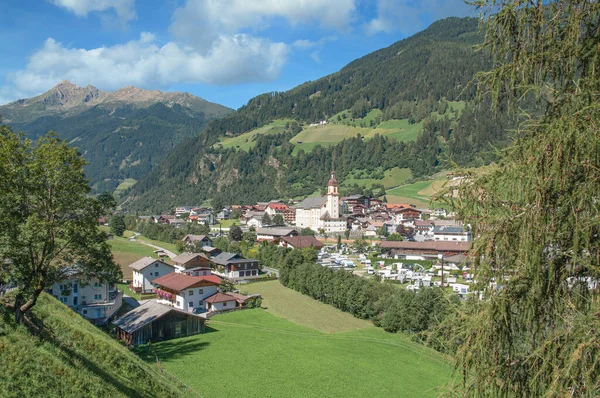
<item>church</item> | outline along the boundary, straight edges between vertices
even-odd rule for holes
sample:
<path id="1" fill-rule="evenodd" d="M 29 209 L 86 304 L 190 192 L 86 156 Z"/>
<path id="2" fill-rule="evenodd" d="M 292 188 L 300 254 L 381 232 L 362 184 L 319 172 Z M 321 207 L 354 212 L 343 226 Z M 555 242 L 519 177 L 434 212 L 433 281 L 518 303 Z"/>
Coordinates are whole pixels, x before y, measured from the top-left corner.
<path id="1" fill-rule="evenodd" d="M 330 180 L 328 182 L 328 188 L 326 196 L 307 198 L 296 206 L 296 226 L 302 228 L 308 227 L 317 232 L 322 230 L 326 233 L 337 233 L 344 232 L 347 228 L 346 220 L 340 217 L 340 207 L 338 187 L 338 183 L 335 177 L 335 172 L 332 171 Z"/>

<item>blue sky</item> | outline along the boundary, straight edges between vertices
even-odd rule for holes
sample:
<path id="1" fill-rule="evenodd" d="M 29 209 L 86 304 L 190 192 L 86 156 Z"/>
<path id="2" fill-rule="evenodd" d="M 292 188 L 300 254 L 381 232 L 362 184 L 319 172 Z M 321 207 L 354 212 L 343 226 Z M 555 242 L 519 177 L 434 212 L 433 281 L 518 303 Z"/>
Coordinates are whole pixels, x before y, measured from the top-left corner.
<path id="1" fill-rule="evenodd" d="M 169 91 L 186 91 L 212 101 L 234 108 L 240 107 L 257 94 L 272 91 L 283 91 L 309 80 L 314 80 L 338 70 L 352 60 L 393 43 L 427 27 L 432 22 L 443 17 L 472 15 L 473 11 L 460 0 L 48 0 L 3 0 L 0 5 L 3 22 L 0 26 L 0 104 L 36 95 L 46 91 L 62 80 L 69 80 L 81 86 L 91 84 L 103 90 L 112 91 L 127 85 Z"/>

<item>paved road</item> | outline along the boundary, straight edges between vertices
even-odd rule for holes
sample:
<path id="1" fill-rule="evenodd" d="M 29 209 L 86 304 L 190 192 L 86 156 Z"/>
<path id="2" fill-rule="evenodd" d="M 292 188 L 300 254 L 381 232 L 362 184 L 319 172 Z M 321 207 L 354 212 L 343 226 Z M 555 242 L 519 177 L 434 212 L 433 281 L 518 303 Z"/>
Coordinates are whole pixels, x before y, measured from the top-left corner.
<path id="1" fill-rule="evenodd" d="M 141 234 L 137 233 L 136 233 L 134 239 L 133 237 L 133 241 L 152 247 L 156 249 L 164 251 L 167 255 L 171 259 L 177 256 L 178 255 L 164 248 L 139 240 L 135 239 L 135 238 Z"/>
<path id="2" fill-rule="evenodd" d="M 268 272 L 270 274 L 275 274 L 276 277 L 279 278 L 279 270 L 273 268 L 263 267 L 263 271 Z"/>

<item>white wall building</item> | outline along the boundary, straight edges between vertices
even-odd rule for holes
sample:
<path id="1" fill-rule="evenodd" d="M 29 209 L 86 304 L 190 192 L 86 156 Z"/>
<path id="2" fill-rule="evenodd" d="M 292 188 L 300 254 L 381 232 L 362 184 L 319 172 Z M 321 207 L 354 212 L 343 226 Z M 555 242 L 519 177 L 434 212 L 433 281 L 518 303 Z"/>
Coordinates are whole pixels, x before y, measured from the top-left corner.
<path id="1" fill-rule="evenodd" d="M 157 288 L 157 302 L 163 304 L 188 312 L 192 312 L 196 309 L 207 309 L 205 299 L 216 294 L 220 283 L 220 278 L 216 276 L 191 276 L 180 273 L 171 273 L 153 280 Z"/>
<path id="2" fill-rule="evenodd" d="M 151 282 L 158 277 L 165 275 L 174 271 L 174 267 L 160 260 L 149 257 L 145 257 L 129 265 L 129 266 L 133 271 L 133 275 L 132 284 L 134 289 L 143 293 L 151 292 L 154 287 Z"/>
<path id="3" fill-rule="evenodd" d="M 296 226 L 300 228 L 310 228 L 315 231 L 323 230 L 327 233 L 344 232 L 347 228 L 346 220 L 340 217 L 340 205 L 338 187 L 338 183 L 335 177 L 335 173 L 331 172 L 331 177 L 328 183 L 328 191 L 326 196 L 304 199 L 296 208 Z"/>
<path id="4" fill-rule="evenodd" d="M 467 242 L 471 242 L 471 234 L 469 231 L 465 231 L 463 227 L 457 226 L 436 226 L 433 230 L 433 236 L 435 241 L 446 241 Z"/>
<path id="5" fill-rule="evenodd" d="M 110 284 L 94 279 L 87 282 L 74 277 L 54 284 L 51 289 L 51 294 L 61 302 L 80 314 L 85 318 L 100 323 L 104 323 L 116 313 L 121 306 L 123 293 L 117 290 L 114 284 Z"/>

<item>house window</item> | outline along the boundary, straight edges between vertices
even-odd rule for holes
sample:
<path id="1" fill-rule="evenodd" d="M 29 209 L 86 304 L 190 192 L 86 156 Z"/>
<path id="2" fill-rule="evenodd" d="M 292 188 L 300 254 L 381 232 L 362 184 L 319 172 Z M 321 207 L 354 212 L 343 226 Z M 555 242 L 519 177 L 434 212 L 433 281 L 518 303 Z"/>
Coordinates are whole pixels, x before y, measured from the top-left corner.
<path id="1" fill-rule="evenodd" d="M 178 301 L 177 299 L 176 304 L 178 307 L 182 305 L 181 304 L 179 300 Z"/>
<path id="2" fill-rule="evenodd" d="M 62 303 L 66 304 L 68 299 L 67 297 L 61 297 L 60 300 Z"/>
<path id="3" fill-rule="evenodd" d="M 223 302 L 223 307 L 226 307 L 227 306 L 227 302 Z"/>
<path id="4" fill-rule="evenodd" d="M 199 294 L 203 294 L 203 289 L 199 289 L 198 292 Z"/>
<path id="5" fill-rule="evenodd" d="M 157 272 L 159 271 L 155 272 L 155 276 L 159 276 L 159 272 Z"/>
<path id="6" fill-rule="evenodd" d="M 193 288 L 192 290 L 189 290 L 188 293 L 189 296 L 192 296 L 194 292 Z"/>
<path id="7" fill-rule="evenodd" d="M 101 300 L 102 298 L 102 294 L 95 294 L 94 297 L 95 300 Z"/>
<path id="8" fill-rule="evenodd" d="M 190 301 L 188 304 L 189 307 L 193 307 L 193 301 Z"/>
<path id="9" fill-rule="evenodd" d="M 85 316 L 87 314 L 87 310 L 83 310 L 82 312 Z"/>
<path id="10" fill-rule="evenodd" d="M 74 297 L 73 300 L 73 305 L 76 306 L 78 305 L 78 297 Z"/>
<path id="11" fill-rule="evenodd" d="M 78 293 L 78 285 L 79 284 L 75 283 L 73 285 L 73 293 Z"/>
<path id="12" fill-rule="evenodd" d="M 155 265 L 156 269 L 159 265 L 157 262 Z"/>

